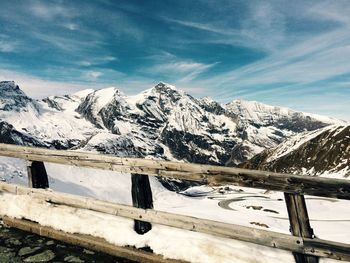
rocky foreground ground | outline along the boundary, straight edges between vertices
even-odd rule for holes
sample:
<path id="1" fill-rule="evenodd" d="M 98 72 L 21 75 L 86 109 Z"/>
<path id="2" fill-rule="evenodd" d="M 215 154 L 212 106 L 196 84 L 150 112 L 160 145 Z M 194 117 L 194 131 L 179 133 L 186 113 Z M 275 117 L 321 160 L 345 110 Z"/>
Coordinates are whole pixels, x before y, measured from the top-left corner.
<path id="1" fill-rule="evenodd" d="M 0 223 L 0 263 L 43 262 L 53 262 L 57 263 L 62 262 L 67 262 L 80 263 L 87 262 L 92 263 L 96 262 L 111 263 L 133 263 L 130 261 L 110 256 L 105 254 L 99 253 L 75 246 L 53 240 L 19 230 L 7 227 Z"/>

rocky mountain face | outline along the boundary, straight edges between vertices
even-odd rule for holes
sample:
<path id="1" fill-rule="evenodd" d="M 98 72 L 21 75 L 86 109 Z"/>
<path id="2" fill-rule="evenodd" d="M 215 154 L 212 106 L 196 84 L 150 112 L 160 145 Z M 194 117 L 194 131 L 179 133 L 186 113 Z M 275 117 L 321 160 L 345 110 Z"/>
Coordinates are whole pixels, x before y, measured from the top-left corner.
<path id="1" fill-rule="evenodd" d="M 207 97 L 199 101 L 204 109 L 218 115 L 225 115 L 236 123 L 236 135 L 242 142 L 235 145 L 231 151 L 231 157 L 225 165 L 236 165 L 245 160 L 252 158 L 256 153 L 276 146 L 287 138 L 304 131 L 309 131 L 316 130 L 331 124 L 342 123 L 341 121 L 326 117 L 317 115 L 294 111 L 288 108 L 272 106 L 252 101 L 235 100 L 223 106 Z"/>
<path id="2" fill-rule="evenodd" d="M 37 101 L 26 96 L 14 82 L 0 82 L 0 142 L 50 147 L 61 149 L 76 149 L 114 154 L 120 156 L 130 156 L 176 160 L 200 163 L 224 165 L 228 164 L 236 165 L 267 149 L 277 146 L 284 140 L 305 131 L 313 131 L 332 124 L 340 124 L 344 122 L 335 119 L 293 111 L 287 108 L 275 107 L 255 102 L 236 100 L 228 104 L 223 105 L 208 98 L 196 99 L 170 85 L 162 83 L 137 95 L 127 96 L 115 87 L 98 90 L 87 90 L 64 96 L 53 96 Z"/>
<path id="3" fill-rule="evenodd" d="M 29 146 L 46 147 L 50 146 L 48 145 L 43 143 L 30 136 L 17 131 L 11 124 L 1 121 L 0 122 L 0 139 L 1 143 L 13 144 Z"/>
<path id="4" fill-rule="evenodd" d="M 37 111 L 37 107 L 38 107 L 37 103 L 32 99 L 26 96 L 26 94 L 21 90 L 20 90 L 19 86 L 14 83 L 16 82 L 10 81 L 1 81 L 0 84 L 0 111 L 3 112 L 15 111 L 17 112 L 24 111 L 28 111 L 30 107 L 31 108 Z"/>
<path id="5" fill-rule="evenodd" d="M 303 174 L 314 176 L 325 175 L 333 175 L 337 174 L 338 177 L 350 177 L 350 125 L 345 125 L 336 126 L 332 125 L 315 131 L 301 133 L 285 141 L 276 147 L 271 149 L 266 150 L 255 156 L 250 160 L 239 165 L 244 168 L 257 169 L 280 172 Z"/>

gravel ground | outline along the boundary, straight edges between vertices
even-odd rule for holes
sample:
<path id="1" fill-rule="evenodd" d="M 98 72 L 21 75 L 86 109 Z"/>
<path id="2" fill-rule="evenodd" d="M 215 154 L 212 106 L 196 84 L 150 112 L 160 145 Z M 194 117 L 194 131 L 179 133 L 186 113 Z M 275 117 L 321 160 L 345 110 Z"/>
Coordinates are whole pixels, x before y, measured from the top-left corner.
<path id="1" fill-rule="evenodd" d="M 57 263 L 61 262 L 86 263 L 132 263 L 132 261 L 118 258 L 105 254 L 88 250 L 77 246 L 73 246 L 59 241 L 53 240 L 12 228 L 9 228 L 0 223 L 0 263 L 41 262 L 53 262 Z"/>

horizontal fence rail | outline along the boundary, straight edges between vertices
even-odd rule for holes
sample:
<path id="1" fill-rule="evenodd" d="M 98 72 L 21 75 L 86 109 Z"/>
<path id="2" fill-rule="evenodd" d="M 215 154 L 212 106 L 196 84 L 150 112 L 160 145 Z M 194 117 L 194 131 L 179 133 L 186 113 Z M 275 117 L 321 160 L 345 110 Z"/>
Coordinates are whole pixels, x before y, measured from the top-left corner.
<path id="1" fill-rule="evenodd" d="M 350 181 L 339 179 L 312 177 L 305 176 L 235 168 L 145 159 L 120 157 L 82 152 L 57 150 L 0 144 L 0 156 L 4 156 L 24 159 L 28 161 L 28 170 L 29 184 L 31 188 L 0 182 L 0 191 L 20 195 L 26 195 L 59 205 L 64 205 L 124 217 L 135 220 L 135 231 L 140 235 L 152 230 L 152 224 L 158 224 L 252 243 L 293 252 L 294 257 L 297 263 L 317 263 L 321 257 L 350 261 L 350 245 L 316 238 L 310 225 L 304 194 L 350 200 Z M 239 186 L 271 190 L 284 192 L 291 229 L 291 235 L 250 227 L 242 226 L 153 210 L 152 194 L 147 175 L 167 177 L 192 181 L 197 181 L 213 185 L 223 185 L 230 184 Z M 49 188 L 44 162 L 101 169 L 131 174 L 133 207 L 69 194 L 54 192 L 44 189 L 33 189 L 37 188 Z M 19 226 L 23 224 L 18 222 Z"/>
<path id="2" fill-rule="evenodd" d="M 223 185 L 230 184 L 247 187 L 279 191 L 305 195 L 311 195 L 350 200 L 350 180 L 325 178 L 286 174 L 255 170 L 216 166 L 185 163 L 135 158 L 117 157 L 109 155 L 105 155 L 82 152 L 59 150 L 51 150 L 40 148 L 27 147 L 12 145 L 0 144 L 0 155 L 10 157 L 20 158 L 32 161 L 39 161 L 93 168 L 109 170 L 119 172 L 141 174 L 146 174 L 156 176 L 168 177 L 192 181 L 198 181 L 214 185 Z"/>
<path id="3" fill-rule="evenodd" d="M 335 259 L 350 260 L 350 245 L 337 242 L 328 241 L 316 238 L 315 239 L 295 237 L 290 235 L 256 228 L 224 223 L 210 220 L 175 214 L 149 209 L 142 209 L 124 205 L 64 193 L 53 192 L 45 189 L 34 189 L 0 182 L 0 191 L 20 195 L 28 195 L 32 197 L 45 200 L 50 203 L 95 211 L 117 216 L 133 219 L 141 219 L 148 222 L 213 235 L 221 237 L 234 239 L 238 240 L 300 253 L 316 256 L 327 257 Z"/>

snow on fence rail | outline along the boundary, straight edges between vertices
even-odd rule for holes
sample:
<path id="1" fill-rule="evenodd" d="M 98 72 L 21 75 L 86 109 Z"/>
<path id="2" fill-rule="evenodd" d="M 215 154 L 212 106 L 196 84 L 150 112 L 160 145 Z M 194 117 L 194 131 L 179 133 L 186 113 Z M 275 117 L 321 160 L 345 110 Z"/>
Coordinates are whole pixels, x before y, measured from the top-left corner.
<path id="1" fill-rule="evenodd" d="M 152 228 L 151 223 L 159 224 L 248 242 L 293 252 L 296 262 L 318 262 L 319 257 L 325 257 L 340 260 L 350 261 L 350 245 L 316 238 L 310 225 L 305 201 L 304 194 L 350 200 L 350 181 L 338 179 L 308 177 L 297 175 L 285 174 L 234 168 L 154 160 L 119 157 L 72 151 L 64 151 L 0 144 L 0 155 L 10 157 L 21 158 L 29 161 L 28 172 L 30 188 L 0 182 L 0 191 L 42 198 L 49 202 L 135 219 L 135 231 L 141 234 L 148 232 Z M 193 181 L 199 181 L 214 185 L 230 184 L 248 187 L 280 191 L 284 192 L 291 228 L 292 235 L 285 234 L 259 229 L 169 213 L 153 210 L 152 194 L 147 175 L 162 176 Z M 33 188 L 49 188 L 45 167 L 43 162 L 47 162 L 109 170 L 128 173 L 132 173 L 132 194 L 134 207 L 107 202 L 94 199 Z"/>

